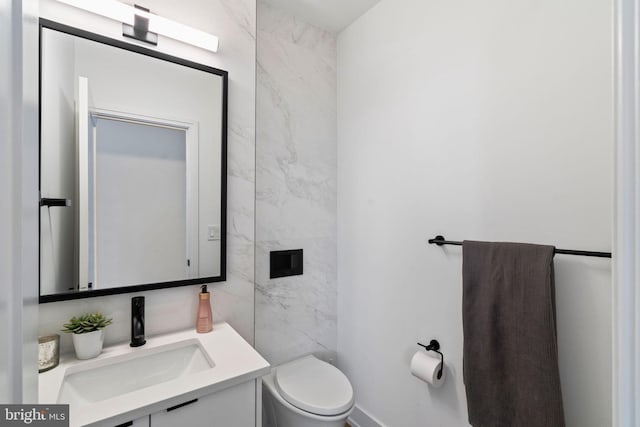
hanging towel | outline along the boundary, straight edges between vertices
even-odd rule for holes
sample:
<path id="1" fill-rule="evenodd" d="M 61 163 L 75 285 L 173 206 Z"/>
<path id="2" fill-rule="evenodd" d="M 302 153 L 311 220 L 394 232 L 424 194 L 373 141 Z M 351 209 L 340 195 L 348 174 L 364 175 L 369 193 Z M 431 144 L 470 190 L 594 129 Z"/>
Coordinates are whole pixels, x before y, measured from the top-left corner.
<path id="1" fill-rule="evenodd" d="M 555 315 L 555 297 L 553 263 L 554 247 L 528 244 L 463 241 L 463 316 L 464 350 L 463 373 L 467 399 L 469 422 L 474 427 L 565 427 L 559 375 Z"/>

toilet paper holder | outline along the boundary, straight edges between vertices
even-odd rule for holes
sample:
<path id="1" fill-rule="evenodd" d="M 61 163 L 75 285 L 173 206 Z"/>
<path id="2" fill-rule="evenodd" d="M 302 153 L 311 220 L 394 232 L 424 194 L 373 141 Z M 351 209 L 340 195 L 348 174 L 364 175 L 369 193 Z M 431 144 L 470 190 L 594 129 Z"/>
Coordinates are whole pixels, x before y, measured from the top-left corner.
<path id="1" fill-rule="evenodd" d="M 418 342 L 417 344 L 422 347 L 427 351 L 433 351 L 439 354 L 441 358 L 441 364 L 437 374 L 437 379 L 441 379 L 443 371 L 444 363 L 444 357 L 443 353 L 439 351 L 440 349 L 440 345 L 438 341 L 434 339 L 432 339 L 428 345 L 423 344 Z"/>

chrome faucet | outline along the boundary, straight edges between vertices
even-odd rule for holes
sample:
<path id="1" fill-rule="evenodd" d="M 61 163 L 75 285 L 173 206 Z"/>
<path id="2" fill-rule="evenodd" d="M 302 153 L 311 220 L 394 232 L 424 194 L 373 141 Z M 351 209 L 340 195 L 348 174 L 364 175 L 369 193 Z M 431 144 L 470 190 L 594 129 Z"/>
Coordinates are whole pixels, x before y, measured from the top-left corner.
<path id="1" fill-rule="evenodd" d="M 144 320 L 145 296 L 139 296 L 137 297 L 133 297 L 131 301 L 131 338 L 130 347 L 137 347 L 146 344 L 144 326 L 145 322 Z"/>

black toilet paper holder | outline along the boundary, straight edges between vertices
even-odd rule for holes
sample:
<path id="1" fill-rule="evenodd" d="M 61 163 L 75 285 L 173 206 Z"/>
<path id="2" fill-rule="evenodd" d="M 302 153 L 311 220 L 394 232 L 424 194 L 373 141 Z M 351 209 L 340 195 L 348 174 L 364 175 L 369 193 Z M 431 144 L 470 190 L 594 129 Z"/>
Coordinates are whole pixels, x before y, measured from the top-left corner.
<path id="1" fill-rule="evenodd" d="M 440 368 L 437 374 L 437 379 L 441 379 L 443 371 L 444 363 L 444 357 L 443 353 L 439 351 L 440 349 L 440 345 L 438 341 L 434 339 L 432 339 L 428 345 L 423 344 L 418 342 L 417 344 L 422 347 L 427 351 L 433 351 L 439 354 L 441 358 L 441 363 Z"/>

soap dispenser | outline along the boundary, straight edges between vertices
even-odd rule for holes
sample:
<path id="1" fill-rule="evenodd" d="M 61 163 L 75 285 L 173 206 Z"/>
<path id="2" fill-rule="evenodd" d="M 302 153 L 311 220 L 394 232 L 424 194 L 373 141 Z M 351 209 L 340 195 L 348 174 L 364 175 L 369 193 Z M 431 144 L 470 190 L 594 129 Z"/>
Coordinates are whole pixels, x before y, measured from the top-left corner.
<path id="1" fill-rule="evenodd" d="M 212 322 L 212 314 L 210 300 L 210 294 L 207 290 L 207 285 L 203 285 L 199 294 L 199 302 L 197 318 L 196 325 L 196 329 L 197 333 L 205 333 L 209 332 L 213 329 Z"/>

